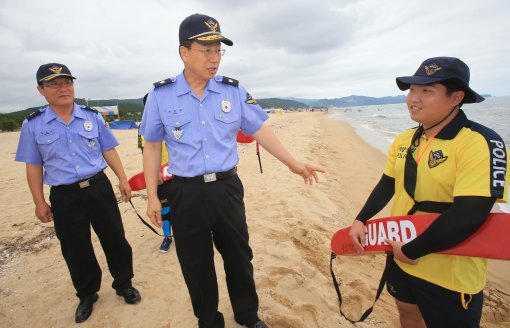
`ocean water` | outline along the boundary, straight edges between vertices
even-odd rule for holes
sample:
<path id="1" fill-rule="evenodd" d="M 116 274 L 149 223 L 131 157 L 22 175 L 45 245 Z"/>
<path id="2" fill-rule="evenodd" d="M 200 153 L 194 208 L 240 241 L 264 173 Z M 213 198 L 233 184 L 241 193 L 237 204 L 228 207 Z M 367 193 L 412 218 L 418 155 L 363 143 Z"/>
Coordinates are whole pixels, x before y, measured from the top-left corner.
<path id="1" fill-rule="evenodd" d="M 356 130 L 356 131 L 365 141 L 386 153 L 389 146 L 397 134 L 407 129 L 417 126 L 417 123 L 410 119 L 406 104 L 377 105 L 330 109 L 330 118 L 336 119 L 347 120 Z M 463 109 L 469 119 L 484 125 L 496 131 L 503 139 L 510 149 L 510 97 L 489 97 L 483 103 L 473 104 L 464 104 Z"/>
<path id="2" fill-rule="evenodd" d="M 357 133 L 368 143 L 386 154 L 391 143 L 397 134 L 407 129 L 417 126 L 417 122 L 410 120 L 406 104 L 377 105 L 330 109 L 330 118 L 335 119 L 344 120 L 354 127 Z M 510 97 L 489 97 L 483 103 L 473 104 L 466 104 L 462 107 L 468 118 L 469 119 L 484 125 L 496 131 L 504 140 L 508 148 L 510 148 Z M 506 212 L 510 212 L 510 201 L 500 209 Z"/>

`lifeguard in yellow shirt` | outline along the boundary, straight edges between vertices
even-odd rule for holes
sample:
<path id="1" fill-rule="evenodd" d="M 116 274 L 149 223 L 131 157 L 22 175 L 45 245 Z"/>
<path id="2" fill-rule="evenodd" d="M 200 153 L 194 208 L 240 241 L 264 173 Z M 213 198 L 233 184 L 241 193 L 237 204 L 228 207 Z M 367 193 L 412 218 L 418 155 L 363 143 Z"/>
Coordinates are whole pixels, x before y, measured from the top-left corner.
<path id="1" fill-rule="evenodd" d="M 507 150 L 503 140 L 496 132 L 478 123 L 468 120 L 461 108 L 464 103 L 479 103 L 485 99 L 469 87 L 470 74 L 468 66 L 460 59 L 448 57 L 438 57 L 425 60 L 413 76 L 398 77 L 396 81 L 400 90 L 408 90 L 407 105 L 411 119 L 420 124 L 417 128 L 406 131 L 397 136 L 389 150 L 383 176 L 372 192 L 352 226 L 350 236 L 358 250 L 362 253 L 365 236 L 364 223 L 376 214 L 394 197 L 391 216 L 426 213 L 441 213 L 438 219 L 421 235 L 406 244 L 391 241 L 387 241 L 393 248 L 394 259 L 388 266 L 387 290 L 395 298 L 402 327 L 479 327 L 483 303 L 483 289 L 486 283 L 487 259 L 435 254 L 462 242 L 472 234 L 484 223 L 496 201 L 507 202 L 508 166 Z"/>

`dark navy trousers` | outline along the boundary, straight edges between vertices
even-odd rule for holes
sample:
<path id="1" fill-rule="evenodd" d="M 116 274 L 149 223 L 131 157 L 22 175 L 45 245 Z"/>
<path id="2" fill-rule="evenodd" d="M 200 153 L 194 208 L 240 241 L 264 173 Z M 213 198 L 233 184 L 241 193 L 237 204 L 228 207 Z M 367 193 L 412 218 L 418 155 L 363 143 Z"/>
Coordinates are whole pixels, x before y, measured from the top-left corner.
<path id="1" fill-rule="evenodd" d="M 100 289 L 102 272 L 96 258 L 91 240 L 91 225 L 98 237 L 106 257 L 109 270 L 114 279 L 112 285 L 113 289 L 120 290 L 130 286 L 133 275 L 132 252 L 131 247 L 126 239 L 120 213 L 112 186 L 105 174 L 88 187 L 82 189 L 78 188 L 52 187 L 50 193 L 50 198 L 56 234 L 60 242 L 62 254 L 67 264 L 76 293 L 79 298 L 89 296 L 96 292 Z"/>
<path id="2" fill-rule="evenodd" d="M 249 243 L 249 236 L 246 221 L 244 202 L 244 191 L 243 186 L 238 176 L 234 175 L 223 180 L 208 183 L 172 180 L 170 185 L 168 199 L 173 212 L 172 222 L 177 255 L 190 296 L 195 316 L 199 319 L 199 327 L 224 327 L 223 315 L 218 310 L 218 289 L 216 272 L 214 262 L 214 246 L 222 256 L 226 278 L 227 287 L 236 322 L 240 324 L 251 324 L 258 320 L 257 312 L 259 304 L 254 282 L 252 261 L 253 255 Z"/>

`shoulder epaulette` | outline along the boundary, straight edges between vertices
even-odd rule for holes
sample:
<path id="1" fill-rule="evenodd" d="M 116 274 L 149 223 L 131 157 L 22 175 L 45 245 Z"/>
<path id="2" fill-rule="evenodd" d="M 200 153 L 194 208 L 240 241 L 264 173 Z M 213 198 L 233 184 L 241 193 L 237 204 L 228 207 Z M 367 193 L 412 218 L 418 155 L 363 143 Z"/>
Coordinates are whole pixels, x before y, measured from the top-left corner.
<path id="1" fill-rule="evenodd" d="M 29 120 L 33 119 L 35 117 L 44 112 L 45 111 L 41 108 L 38 109 L 33 112 L 26 115 L 26 119 Z"/>
<path id="2" fill-rule="evenodd" d="M 87 106 L 80 106 L 82 109 L 94 112 L 95 113 L 100 113 L 95 109 L 91 108 Z"/>
<path id="3" fill-rule="evenodd" d="M 223 76 L 221 82 L 227 84 L 237 87 L 239 86 L 239 81 L 235 79 L 229 77 Z"/>
<path id="4" fill-rule="evenodd" d="M 170 78 L 167 78 L 167 79 L 155 82 L 154 84 L 153 82 L 154 87 L 157 88 L 174 82 L 174 79 Z"/>

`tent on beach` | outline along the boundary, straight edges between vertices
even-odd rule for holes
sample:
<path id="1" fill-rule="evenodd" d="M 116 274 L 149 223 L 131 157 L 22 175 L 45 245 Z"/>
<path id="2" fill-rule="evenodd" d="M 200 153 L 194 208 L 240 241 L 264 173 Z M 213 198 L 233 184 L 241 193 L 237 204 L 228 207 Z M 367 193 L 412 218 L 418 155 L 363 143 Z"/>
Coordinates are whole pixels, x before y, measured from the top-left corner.
<path id="1" fill-rule="evenodd" d="M 94 109 L 98 111 L 98 112 L 102 114 L 106 122 L 108 116 L 113 116 L 113 120 L 118 122 L 119 118 L 118 106 L 95 106 L 91 108 Z"/>
<path id="2" fill-rule="evenodd" d="M 138 125 L 132 120 L 124 120 L 120 121 L 115 121 L 109 122 L 109 128 L 112 129 L 119 129 L 123 130 L 130 129 L 137 129 L 138 127 Z"/>

